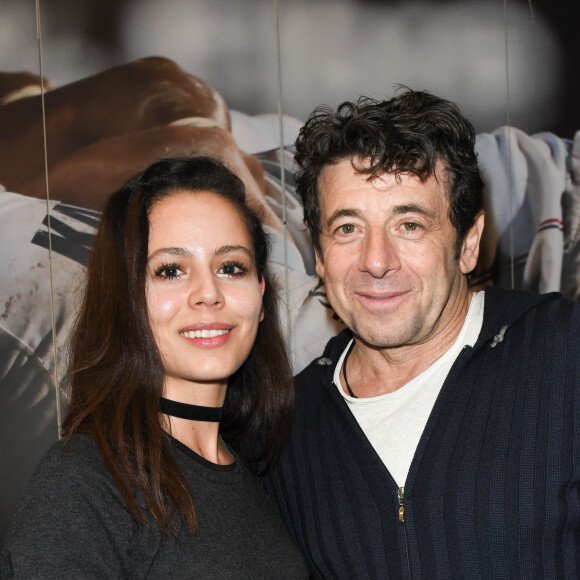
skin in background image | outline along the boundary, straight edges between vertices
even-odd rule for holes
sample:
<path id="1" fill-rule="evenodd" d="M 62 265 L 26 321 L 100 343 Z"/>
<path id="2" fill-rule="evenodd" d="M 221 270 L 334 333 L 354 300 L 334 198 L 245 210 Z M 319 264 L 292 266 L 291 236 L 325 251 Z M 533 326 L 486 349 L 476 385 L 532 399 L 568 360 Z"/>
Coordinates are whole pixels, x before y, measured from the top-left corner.
<path id="1" fill-rule="evenodd" d="M 322 280 L 329 303 L 348 328 L 329 341 L 321 355 L 296 377 L 296 405 L 289 443 L 279 463 L 262 481 L 303 553 L 314 578 L 382 579 L 419 578 L 577 578 L 580 571 L 580 450 L 578 400 L 580 386 L 580 305 L 555 294 L 538 294 L 487 287 L 480 293 L 469 290 L 469 276 L 476 267 L 484 225 L 483 184 L 475 151 L 475 131 L 453 103 L 426 92 L 403 89 L 385 102 L 367 98 L 313 111 L 296 140 L 296 189 L 316 254 L 316 271 Z"/>
<path id="2" fill-rule="evenodd" d="M 47 167 L 50 198 L 69 204 L 100 210 L 110 194 L 157 160 L 170 157 L 210 156 L 225 162 L 244 182 L 249 205 L 259 213 L 264 223 L 283 232 L 281 221 L 265 201 L 264 172 L 258 159 L 240 150 L 231 132 L 230 112 L 222 96 L 204 81 L 186 71 L 171 59 L 155 56 L 140 59 L 114 67 L 60 87 L 53 87 L 45 81 L 45 95 L 47 150 L 45 159 L 40 78 L 30 73 L 0 73 L 0 182 L 7 190 L 42 199 L 46 197 L 45 160 Z"/>
<path id="3" fill-rule="evenodd" d="M 71 340 L 70 403 L 63 427 L 64 439 L 49 450 L 33 477 L 13 519 L 2 553 L 1 577 L 36 578 L 133 576 L 155 578 L 217 575 L 224 578 L 259 577 L 307 578 L 302 558 L 246 464 L 268 471 L 281 451 L 288 430 L 293 400 L 291 374 L 277 317 L 277 296 L 266 271 L 270 243 L 257 215 L 246 205 L 244 183 L 222 163 L 209 157 L 165 159 L 154 164 L 112 196 L 104 207 L 87 272 L 85 295 Z"/>

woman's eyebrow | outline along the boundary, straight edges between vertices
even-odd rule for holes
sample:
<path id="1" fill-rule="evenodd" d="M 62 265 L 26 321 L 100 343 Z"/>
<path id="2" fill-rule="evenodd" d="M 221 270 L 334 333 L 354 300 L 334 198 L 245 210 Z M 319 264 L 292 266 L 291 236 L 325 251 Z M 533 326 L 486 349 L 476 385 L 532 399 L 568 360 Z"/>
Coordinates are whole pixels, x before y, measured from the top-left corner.
<path id="1" fill-rule="evenodd" d="M 168 248 L 160 248 L 154 251 L 148 258 L 148 262 L 160 255 L 167 255 L 183 257 L 188 257 L 192 255 L 192 253 L 189 249 L 182 247 L 170 247 Z"/>
<path id="2" fill-rule="evenodd" d="M 240 252 L 246 254 L 249 258 L 253 258 L 253 253 L 250 249 L 245 246 L 241 245 L 227 245 L 221 247 L 216 250 L 215 255 L 220 256 L 230 253 Z"/>
<path id="3" fill-rule="evenodd" d="M 165 255 L 181 257 L 191 257 L 193 254 L 190 249 L 183 247 L 170 247 L 168 248 L 160 248 L 154 251 L 148 258 L 148 262 L 156 258 L 161 255 Z M 231 253 L 241 252 L 253 260 L 254 254 L 250 249 L 242 245 L 225 245 L 215 250 L 214 254 L 217 256 L 222 256 Z"/>

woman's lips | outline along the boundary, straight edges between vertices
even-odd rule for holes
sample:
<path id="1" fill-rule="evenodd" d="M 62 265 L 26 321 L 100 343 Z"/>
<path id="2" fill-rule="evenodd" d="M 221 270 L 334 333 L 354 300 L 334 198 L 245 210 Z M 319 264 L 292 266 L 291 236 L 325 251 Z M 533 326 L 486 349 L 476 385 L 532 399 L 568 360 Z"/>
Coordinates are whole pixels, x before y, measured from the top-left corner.
<path id="1" fill-rule="evenodd" d="M 220 346 L 227 341 L 233 329 L 231 325 L 223 323 L 196 323 L 180 330 L 179 334 L 192 343 L 199 346 L 208 346 L 206 347 Z"/>

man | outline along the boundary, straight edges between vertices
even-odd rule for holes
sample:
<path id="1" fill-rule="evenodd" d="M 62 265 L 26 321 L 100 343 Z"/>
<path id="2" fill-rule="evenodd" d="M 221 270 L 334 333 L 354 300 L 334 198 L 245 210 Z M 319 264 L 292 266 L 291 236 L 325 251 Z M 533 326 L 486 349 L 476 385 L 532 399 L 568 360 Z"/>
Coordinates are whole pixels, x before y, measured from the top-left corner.
<path id="1" fill-rule="evenodd" d="M 467 279 L 476 266 L 484 221 L 481 179 L 474 150 L 475 132 L 452 103 L 423 92 L 406 91 L 383 103 L 367 99 L 341 105 L 336 112 L 318 108 L 297 137 L 297 186 L 316 253 L 316 270 L 324 282 L 329 302 L 348 328 L 329 342 L 323 354 L 297 376 L 297 406 L 291 439 L 279 466 L 263 482 L 309 561 L 313 576 L 325 578 L 578 578 L 580 567 L 580 305 L 554 294 L 534 294 L 489 287 L 478 293 L 470 292 Z"/>

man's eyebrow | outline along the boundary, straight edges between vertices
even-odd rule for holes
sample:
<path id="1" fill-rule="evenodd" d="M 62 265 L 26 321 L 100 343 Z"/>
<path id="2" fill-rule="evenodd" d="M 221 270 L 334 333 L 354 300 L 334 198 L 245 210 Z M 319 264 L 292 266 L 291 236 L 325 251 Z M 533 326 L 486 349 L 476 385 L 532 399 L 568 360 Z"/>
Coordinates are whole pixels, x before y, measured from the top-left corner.
<path id="1" fill-rule="evenodd" d="M 360 211 L 353 209 L 341 209 L 334 212 L 326 221 L 326 227 L 330 227 L 334 222 L 340 218 L 347 217 L 361 217 Z"/>
<path id="2" fill-rule="evenodd" d="M 429 218 L 433 219 L 435 216 L 434 212 L 430 211 L 423 207 L 419 205 L 413 204 L 404 204 L 393 207 L 391 211 L 392 215 L 404 215 L 410 213 L 417 213 Z"/>
<path id="3" fill-rule="evenodd" d="M 422 206 L 415 204 L 404 204 L 393 207 L 391 211 L 391 215 L 403 215 L 411 213 L 415 213 L 423 215 L 431 219 L 435 218 L 435 214 Z M 336 211 L 330 216 L 326 222 L 326 227 L 329 227 L 338 219 L 346 217 L 351 217 L 360 218 L 361 216 L 360 212 L 355 209 L 341 209 Z"/>

